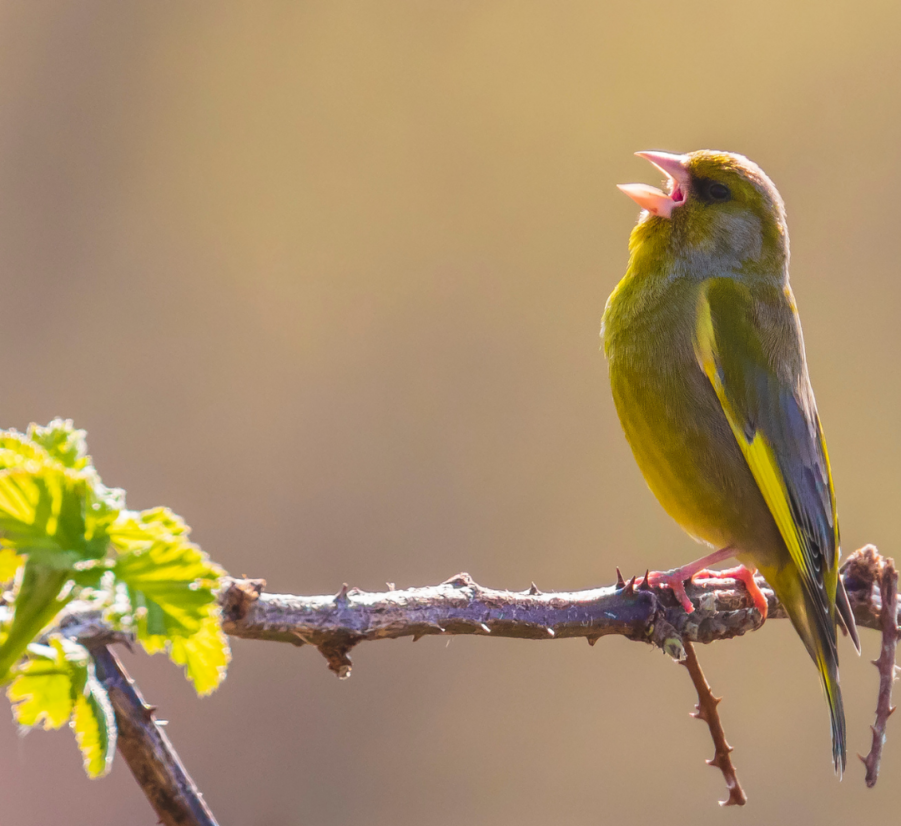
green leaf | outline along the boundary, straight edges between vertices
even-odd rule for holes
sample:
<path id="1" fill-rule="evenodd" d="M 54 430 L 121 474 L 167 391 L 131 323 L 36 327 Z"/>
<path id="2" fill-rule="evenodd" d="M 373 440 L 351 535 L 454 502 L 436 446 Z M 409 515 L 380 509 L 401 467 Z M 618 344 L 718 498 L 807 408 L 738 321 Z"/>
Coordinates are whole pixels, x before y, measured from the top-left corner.
<path id="1" fill-rule="evenodd" d="M 44 465 L 50 458 L 46 450 L 31 441 L 24 435 L 13 430 L 8 431 L 0 431 L 0 469 L 6 469 L 16 467 L 24 467 L 30 462 L 40 466 Z"/>
<path id="2" fill-rule="evenodd" d="M 45 729 L 59 728 L 69 722 L 83 757 L 85 770 L 90 777 L 98 777 L 107 773 L 111 765 L 116 739 L 115 717 L 106 691 L 95 677 L 93 665 L 87 650 L 72 641 L 56 636 L 46 645 L 33 644 L 28 647 L 27 657 L 7 691 L 16 721 L 25 729 L 40 725 Z"/>
<path id="3" fill-rule="evenodd" d="M 86 493 L 86 481 L 60 468 L 46 465 L 11 469 L 0 471 L 0 530 L 3 536 L 3 546 L 27 553 L 37 549 L 74 551 L 86 557 L 91 555 L 86 542 L 84 508 Z"/>
<path id="4" fill-rule="evenodd" d="M 75 430 L 70 421 L 56 420 L 45 428 L 30 425 L 28 437 L 11 430 L 0 432 L 0 532 L 3 546 L 27 553 L 34 548 L 77 551 L 84 559 L 95 559 L 104 555 L 108 546 L 106 531 L 124 507 L 124 492 L 103 485 L 85 453 L 84 432 Z"/>
<path id="5" fill-rule="evenodd" d="M 169 655 L 172 662 L 184 666 L 186 678 L 192 683 L 199 696 L 207 695 L 216 690 L 224 678 L 231 658 L 228 642 L 216 617 L 208 617 L 196 634 L 186 638 L 176 638 L 171 641 Z"/>
<path id="6" fill-rule="evenodd" d="M 137 551 L 149 549 L 156 541 L 173 540 L 179 537 L 186 537 L 191 531 L 181 518 L 167 508 L 156 508 L 139 512 L 126 511 L 122 513 L 120 518 L 110 531 L 110 539 L 120 551 Z"/>
<path id="7" fill-rule="evenodd" d="M 79 565 L 103 558 L 109 549 L 108 529 L 116 519 L 122 506 L 122 493 L 102 485 L 86 454 L 83 432 L 75 430 L 71 422 L 56 420 L 45 428 L 31 426 L 26 436 L 10 430 L 0 433 L 0 582 L 9 581 L 27 556 L 23 575 L 16 591 L 12 623 L 0 647 L 0 681 L 4 678 L 31 641 L 52 619 L 70 597 L 73 579 L 78 578 L 82 585 L 98 586 L 104 570 L 79 570 Z"/>
<path id="8" fill-rule="evenodd" d="M 87 449 L 84 430 L 75 429 L 72 420 L 63 420 L 57 417 L 45 427 L 31 423 L 27 431 L 26 438 L 45 449 L 50 456 L 67 468 L 79 470 L 90 464 L 90 458 L 87 454 Z"/>
<path id="9" fill-rule="evenodd" d="M 101 486 L 98 492 L 88 478 L 50 464 L 41 467 L 33 465 L 0 470 L 0 545 L 24 554 L 39 550 L 72 552 L 82 559 L 97 559 L 105 554 L 109 543 L 107 531 L 119 514 L 116 492 Z"/>
<path id="10" fill-rule="evenodd" d="M 116 578 L 127 585 L 139 618 L 138 631 L 139 639 L 152 635 L 177 636 L 189 636 L 197 632 L 215 601 L 213 590 L 224 571 L 210 562 L 205 554 L 183 536 L 169 534 L 159 525 L 141 525 L 134 519 L 130 519 L 123 527 L 123 534 L 129 536 L 134 550 L 126 551 L 116 558 L 113 568 Z M 143 527 L 145 541 L 140 547 L 134 540 L 139 528 Z M 110 537 L 115 546 L 119 544 L 118 525 L 113 527 Z"/>
<path id="11" fill-rule="evenodd" d="M 117 579 L 126 585 L 135 613 L 137 637 L 147 652 L 151 654 L 166 650 L 173 661 L 185 667 L 187 678 L 193 682 L 198 693 L 205 694 L 215 689 L 221 681 L 230 656 L 227 641 L 217 626 L 215 589 L 224 571 L 187 539 L 188 529 L 182 520 L 167 509 L 155 509 L 138 513 L 124 512 L 109 531 L 110 541 L 123 552 L 115 559 L 113 571 Z"/>
<path id="12" fill-rule="evenodd" d="M 54 638 L 48 646 L 34 645 L 29 647 L 28 657 L 18 670 L 17 675 L 7 690 L 7 696 L 13 704 L 13 713 L 16 720 L 21 726 L 29 728 L 41 724 L 45 730 L 62 727 L 70 718 L 74 703 L 72 694 L 73 668 L 77 666 L 67 660 L 65 648 L 61 640 Z"/>
<path id="13" fill-rule="evenodd" d="M 82 754 L 85 770 L 89 777 L 95 778 L 105 776 L 110 770 L 115 749 L 117 732 L 114 713 L 108 696 L 104 688 L 93 676 L 93 667 L 91 663 L 84 692 L 77 697 L 74 704 L 74 711 L 70 724 L 75 733 L 78 746 Z"/>
<path id="14" fill-rule="evenodd" d="M 5 583 L 11 581 L 25 561 L 25 557 L 18 554 L 10 548 L 0 548 L 0 583 Z"/>

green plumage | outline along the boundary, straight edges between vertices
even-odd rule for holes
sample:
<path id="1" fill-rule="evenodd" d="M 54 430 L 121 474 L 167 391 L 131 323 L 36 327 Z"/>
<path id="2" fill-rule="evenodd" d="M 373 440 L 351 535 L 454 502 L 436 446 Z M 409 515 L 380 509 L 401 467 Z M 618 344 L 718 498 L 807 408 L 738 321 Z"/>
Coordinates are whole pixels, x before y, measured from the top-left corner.
<path id="1" fill-rule="evenodd" d="M 838 575 L 839 539 L 831 472 L 808 375 L 799 320 L 788 281 L 788 239 L 782 202 L 774 186 L 758 167 L 741 156 L 704 151 L 684 156 L 683 199 L 666 218 L 644 213 L 631 238 L 629 270 L 608 301 L 602 328 L 614 400 L 624 431 L 648 485 L 670 515 L 691 535 L 715 548 L 732 547 L 741 563 L 760 570 L 780 599 L 819 670 L 831 712 L 834 762 L 839 771 L 845 766 L 846 746 L 836 647 L 836 600 L 844 623 L 853 631 L 853 620 Z M 712 181 L 722 185 L 729 196 L 723 200 L 702 197 Z"/>

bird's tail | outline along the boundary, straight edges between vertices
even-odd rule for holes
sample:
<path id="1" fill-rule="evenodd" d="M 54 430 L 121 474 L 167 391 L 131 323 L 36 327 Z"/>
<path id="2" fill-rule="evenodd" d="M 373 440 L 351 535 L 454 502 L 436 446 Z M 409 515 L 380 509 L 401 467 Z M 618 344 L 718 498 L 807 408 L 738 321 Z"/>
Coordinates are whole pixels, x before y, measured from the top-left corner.
<path id="1" fill-rule="evenodd" d="M 837 617 L 835 607 L 826 610 L 823 599 L 813 599 L 806 591 L 794 566 L 787 566 L 769 581 L 787 612 L 795 628 L 805 645 L 818 670 L 830 713 L 831 723 L 833 760 L 836 773 L 841 777 L 846 765 L 847 748 L 845 716 L 839 680 L 836 629 Z"/>
<path id="2" fill-rule="evenodd" d="M 814 657 L 829 708 L 831 721 L 833 759 L 836 773 L 841 777 L 846 765 L 847 748 L 846 743 L 846 727 L 843 703 L 839 680 L 837 657 L 828 655 L 819 650 Z"/>

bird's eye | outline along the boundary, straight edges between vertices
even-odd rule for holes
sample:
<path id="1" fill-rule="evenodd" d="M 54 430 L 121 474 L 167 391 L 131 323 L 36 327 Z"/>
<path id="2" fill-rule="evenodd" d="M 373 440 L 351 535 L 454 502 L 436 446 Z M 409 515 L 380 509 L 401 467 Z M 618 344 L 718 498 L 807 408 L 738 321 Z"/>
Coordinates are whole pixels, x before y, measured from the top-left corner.
<path id="1" fill-rule="evenodd" d="M 727 186 L 718 182 L 711 182 L 707 188 L 707 192 L 711 200 L 715 202 L 723 202 L 729 200 L 731 196 L 731 192 Z"/>

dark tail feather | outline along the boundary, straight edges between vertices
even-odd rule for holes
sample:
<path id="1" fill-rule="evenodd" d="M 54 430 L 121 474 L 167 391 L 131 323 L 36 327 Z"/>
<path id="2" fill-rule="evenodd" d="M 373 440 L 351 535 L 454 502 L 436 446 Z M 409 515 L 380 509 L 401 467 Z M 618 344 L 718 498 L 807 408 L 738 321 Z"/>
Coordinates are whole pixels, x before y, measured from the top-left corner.
<path id="1" fill-rule="evenodd" d="M 837 669 L 818 658 L 817 663 L 830 711 L 834 765 L 836 773 L 841 777 L 846 766 L 846 758 L 847 752 L 845 718 L 841 691 L 839 684 Z"/>
<path id="2" fill-rule="evenodd" d="M 859 656 L 861 652 L 861 647 L 855 619 L 852 611 L 847 593 L 840 575 L 839 574 L 836 595 L 836 606 L 840 620 L 845 629 L 848 632 Z"/>
<path id="3" fill-rule="evenodd" d="M 839 683 L 838 661 L 836 641 L 836 613 L 829 619 L 823 616 L 810 598 L 805 596 L 805 617 L 798 616 L 798 622 L 793 615 L 792 620 L 817 668 L 829 709 L 831 726 L 833 760 L 836 773 L 841 777 L 846 765 L 846 725 L 841 691 Z"/>

